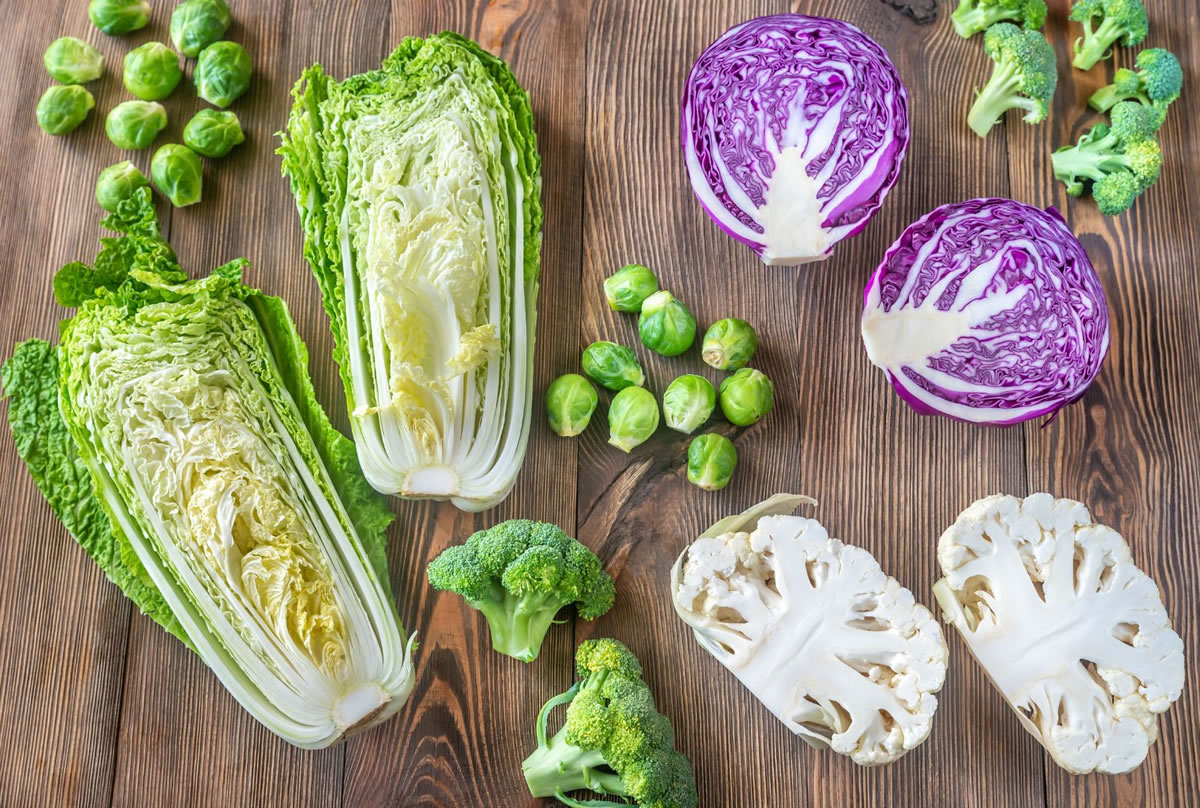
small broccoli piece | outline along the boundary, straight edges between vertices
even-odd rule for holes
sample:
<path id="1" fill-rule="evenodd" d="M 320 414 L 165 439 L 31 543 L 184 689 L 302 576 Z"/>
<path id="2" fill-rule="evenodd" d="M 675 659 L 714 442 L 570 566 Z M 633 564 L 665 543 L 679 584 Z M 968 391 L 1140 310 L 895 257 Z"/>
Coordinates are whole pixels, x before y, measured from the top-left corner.
<path id="1" fill-rule="evenodd" d="M 1106 111 L 1122 100 L 1136 100 L 1144 104 L 1157 103 L 1167 105 L 1177 99 L 1181 91 L 1183 73 L 1178 59 L 1169 51 L 1158 47 L 1141 51 L 1136 60 L 1138 71 L 1121 68 L 1115 71 L 1113 83 L 1098 90 L 1090 97 L 1088 104 L 1098 111 Z"/>
<path id="2" fill-rule="evenodd" d="M 1029 30 L 1038 30 L 1042 28 L 1047 14 L 1046 0 L 960 0 L 958 7 L 950 16 L 955 30 L 961 37 L 968 38 L 986 29 L 997 22 L 1008 21 L 1017 23 Z"/>
<path id="3" fill-rule="evenodd" d="M 1148 31 L 1148 19 L 1146 10 L 1141 0 L 1076 0 L 1071 9 L 1069 18 L 1082 24 L 1084 36 L 1075 42 L 1073 66 L 1082 70 L 1089 70 L 1100 60 L 1110 57 L 1112 44 L 1119 42 L 1126 47 L 1138 45 L 1145 39 Z M 1093 26 L 1098 19 L 1099 25 Z"/>
<path id="4" fill-rule="evenodd" d="M 566 692 L 549 700 L 539 713 L 536 727 L 537 747 L 521 765 L 532 796 L 556 798 L 570 808 L 611 808 L 612 803 L 568 798 L 567 792 L 582 790 L 623 797 L 644 808 L 696 808 L 698 799 L 692 767 L 686 757 L 674 749 L 674 733 L 669 720 L 658 712 L 636 657 L 622 643 L 607 638 L 586 641 L 577 648 L 576 665 L 580 680 Z M 552 710 L 568 704 L 565 725 L 554 735 L 548 738 L 547 721 Z"/>
<path id="5" fill-rule="evenodd" d="M 510 520 L 472 535 L 465 544 L 448 548 L 428 565 L 428 582 L 436 589 L 458 593 L 487 618 L 494 650 L 529 663 L 537 657 L 544 638 L 560 609 L 575 603 L 578 615 L 591 621 L 609 611 L 615 596 L 614 582 L 593 552 L 554 525 L 526 520 Z"/>
<path id="6" fill-rule="evenodd" d="M 1054 50 L 1039 31 L 1025 31 L 1010 23 L 997 23 L 986 30 L 984 42 L 985 51 L 995 62 L 992 76 L 979 94 L 968 115 L 968 125 L 978 135 L 983 138 L 1008 109 L 1025 109 L 1024 121 L 1033 125 L 1046 119 L 1057 82 Z"/>
<path id="7" fill-rule="evenodd" d="M 1118 103 L 1114 109 L 1112 126 L 1097 124 L 1074 146 L 1062 147 L 1051 156 L 1055 177 L 1065 183 L 1069 195 L 1081 196 L 1086 181 L 1094 182 L 1092 194 L 1103 214 L 1115 215 L 1126 210 L 1141 193 L 1159 179 L 1162 162 L 1160 146 L 1153 136 L 1158 124 L 1153 108 L 1127 101 Z"/>

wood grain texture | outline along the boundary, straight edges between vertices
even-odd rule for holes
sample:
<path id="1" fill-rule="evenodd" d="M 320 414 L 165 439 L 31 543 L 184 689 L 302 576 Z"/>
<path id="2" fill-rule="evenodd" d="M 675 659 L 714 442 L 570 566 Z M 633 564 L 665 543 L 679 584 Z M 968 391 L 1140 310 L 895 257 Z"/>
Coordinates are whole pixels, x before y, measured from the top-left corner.
<path id="1" fill-rule="evenodd" d="M 384 726 L 321 753 L 296 751 L 248 718 L 195 657 L 133 610 L 61 529 L 4 437 L 0 437 L 0 480 L 10 499 L 0 523 L 0 719 L 9 736 L 0 753 L 0 806 L 464 806 L 530 806 L 518 765 L 531 748 L 536 709 L 571 682 L 574 643 L 591 636 L 618 636 L 634 650 L 695 768 L 705 808 L 955 806 L 990 808 L 1200 805 L 1200 696 L 1196 692 L 1200 566 L 1194 547 L 1200 516 L 1200 222 L 1195 177 L 1200 175 L 1200 92 L 1184 92 L 1160 134 L 1167 160 L 1162 180 L 1123 217 L 1102 218 L 1090 201 L 1068 199 L 1052 178 L 1048 153 L 1091 126 L 1085 100 L 1130 53 L 1083 73 L 1071 69 L 1066 0 L 1053 0 L 1046 30 L 1059 55 L 1060 83 L 1051 120 L 1036 128 L 1011 120 L 980 141 L 964 125 L 971 91 L 991 70 L 980 44 L 953 35 L 945 1 L 936 24 L 919 26 L 885 3 L 863 0 L 232 0 L 235 38 L 249 49 L 257 67 L 251 91 L 234 105 L 249 139 L 226 159 L 206 162 L 205 201 L 188 209 L 159 208 L 183 265 L 199 273 L 242 254 L 252 259 L 248 281 L 286 299 L 308 344 L 318 395 L 341 428 L 348 424 L 326 319 L 303 257 L 297 216 L 273 151 L 295 77 L 315 60 L 339 77 L 373 68 L 402 37 L 456 29 L 507 59 L 532 97 L 544 167 L 545 228 L 536 354 L 534 427 L 526 464 L 511 498 L 491 512 L 469 516 L 447 505 L 397 502 L 388 559 L 402 619 L 420 638 L 417 687 L 407 708 Z M 1074 777 L 1061 772 L 1016 722 L 952 633 L 949 675 L 930 741 L 892 766 L 867 771 L 797 740 L 695 643 L 668 603 L 667 572 L 681 548 L 716 519 L 782 490 L 813 495 L 832 534 L 866 548 L 925 604 L 932 604 L 936 538 L 963 507 L 986 493 L 1047 491 L 1080 499 L 1127 537 L 1138 562 L 1156 579 L 1188 649 L 1188 688 L 1165 717 L 1147 763 L 1131 775 Z M 1059 207 L 1085 244 L 1104 282 L 1113 316 L 1113 350 L 1086 398 L 1047 426 L 983 429 L 915 415 L 896 398 L 860 348 L 857 329 L 862 285 L 890 242 L 911 220 L 942 203 L 988 194 Z M 822 265 L 770 269 L 718 231 L 693 199 L 679 155 L 679 100 L 686 72 L 702 48 L 734 22 L 789 10 L 851 19 L 888 50 L 908 88 L 914 138 L 898 184 L 869 226 Z M 95 255 L 99 213 L 91 198 L 93 176 L 105 165 L 127 157 L 103 137 L 103 114 L 124 97 L 119 60 L 130 46 L 165 37 L 171 1 L 153 0 L 154 23 L 128 38 L 107 38 L 90 27 L 81 0 L 2 6 L 0 152 L 7 160 L 0 188 L 0 353 L 27 336 L 53 337 L 63 311 L 54 304 L 48 278 L 61 263 Z M 723 316 L 742 316 L 757 325 L 763 346 L 755 361 L 777 384 L 777 410 L 749 430 L 711 423 L 739 448 L 740 469 L 729 488 L 707 495 L 684 479 L 687 439 L 665 430 L 627 456 L 606 444 L 606 393 L 593 425 L 579 440 L 558 439 L 545 428 L 541 396 L 555 375 L 577 370 L 581 348 L 602 337 L 637 347 L 655 392 L 681 372 L 705 373 L 696 349 L 669 361 L 639 348 L 634 317 L 609 312 L 599 288 L 603 277 L 631 260 L 649 264 L 705 325 Z M 431 592 L 423 578 L 429 559 L 479 528 L 515 516 L 555 521 L 599 552 L 618 581 L 618 603 L 605 618 L 556 627 L 532 666 L 495 655 L 482 620 L 457 597 Z M 33 108 L 49 80 L 40 66 L 44 45 L 60 34 L 76 34 L 99 46 L 107 60 L 90 121 L 68 138 L 45 137 L 33 122 Z M 1200 12 L 1185 0 L 1148 0 L 1152 44 L 1180 56 L 1189 86 L 1200 87 Z M 168 143 L 200 105 L 187 82 L 168 99 Z M 131 156 L 147 173 L 150 151 Z"/>

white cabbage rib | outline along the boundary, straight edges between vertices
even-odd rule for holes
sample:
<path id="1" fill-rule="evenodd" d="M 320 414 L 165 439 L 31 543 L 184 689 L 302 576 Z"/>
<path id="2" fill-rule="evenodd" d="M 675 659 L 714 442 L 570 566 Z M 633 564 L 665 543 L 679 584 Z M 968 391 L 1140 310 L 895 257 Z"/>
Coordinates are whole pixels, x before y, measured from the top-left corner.
<path id="1" fill-rule="evenodd" d="M 1157 735 L 1157 719 L 1180 695 L 1184 680 L 1183 646 L 1164 609 L 1156 584 L 1134 564 L 1125 540 L 1111 528 L 1094 523 L 1084 504 L 1041 493 L 1024 498 L 996 495 L 981 499 L 965 510 L 939 540 L 938 557 L 945 576 L 933 590 L 948 620 L 958 629 L 970 651 L 1017 714 L 1021 722 L 1061 766 L 1075 773 L 1128 771 L 1141 764 Z"/>

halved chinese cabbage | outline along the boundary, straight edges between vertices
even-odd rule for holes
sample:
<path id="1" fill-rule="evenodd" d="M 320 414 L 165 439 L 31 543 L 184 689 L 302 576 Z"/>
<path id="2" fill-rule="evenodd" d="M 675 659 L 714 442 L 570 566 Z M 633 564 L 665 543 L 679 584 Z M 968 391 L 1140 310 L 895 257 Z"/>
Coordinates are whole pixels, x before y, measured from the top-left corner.
<path id="1" fill-rule="evenodd" d="M 202 280 L 188 281 L 159 232 L 147 188 L 104 223 L 126 236 L 106 239 L 94 269 L 77 263 L 63 268 L 54 280 L 60 302 L 80 308 L 63 326 L 58 350 L 37 339 L 20 344 L 2 372 L 14 437 L 33 477 L 63 522 L 106 573 L 141 609 L 200 655 L 240 704 L 267 727 L 298 747 L 325 747 L 349 731 L 382 721 L 404 705 L 414 684 L 410 650 L 390 596 L 384 551 L 385 531 L 393 516 L 361 477 L 350 442 L 334 430 L 316 400 L 307 371 L 307 354 L 284 303 L 240 283 L 244 260 L 233 261 Z"/>
<path id="2" fill-rule="evenodd" d="M 335 82 L 317 64 L 305 71 L 294 92 L 295 102 L 279 152 L 302 218 L 306 256 L 317 278 L 332 325 L 355 440 L 366 478 L 380 491 L 413 498 L 448 499 L 463 510 L 484 510 L 508 496 L 523 460 L 530 424 L 535 309 L 541 235 L 540 167 L 528 98 L 504 63 L 458 35 L 445 33 L 424 39 L 406 38 L 377 70 Z"/>

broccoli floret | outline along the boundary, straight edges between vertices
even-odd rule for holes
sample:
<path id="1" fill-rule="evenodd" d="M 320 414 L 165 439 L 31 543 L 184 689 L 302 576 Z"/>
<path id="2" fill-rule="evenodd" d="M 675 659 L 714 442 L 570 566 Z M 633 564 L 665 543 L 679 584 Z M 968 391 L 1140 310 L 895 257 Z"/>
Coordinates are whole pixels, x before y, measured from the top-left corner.
<path id="1" fill-rule="evenodd" d="M 533 797 L 554 797 L 571 808 L 612 807 L 612 802 L 582 801 L 567 796 L 567 792 L 582 790 L 623 797 L 644 808 L 696 808 L 698 800 L 694 777 L 688 758 L 673 749 L 674 735 L 670 722 L 657 711 L 653 698 L 643 679 L 641 666 L 629 649 L 614 639 L 595 639 L 580 644 L 575 657 L 579 681 L 566 692 L 549 700 L 539 713 L 536 727 L 537 747 L 521 766 Z M 568 705 L 565 724 L 554 736 L 548 738 L 547 723 L 551 711 L 564 704 Z"/>
<path id="2" fill-rule="evenodd" d="M 1158 124 L 1153 109 L 1134 102 L 1121 102 L 1114 107 L 1112 126 L 1097 123 L 1075 146 L 1063 147 L 1051 155 L 1055 177 L 1065 183 L 1069 195 L 1081 196 L 1086 181 L 1094 182 L 1092 194 L 1101 212 L 1107 215 L 1115 215 L 1127 209 L 1136 197 L 1157 180 L 1161 171 L 1162 159 L 1159 145 L 1153 136 Z"/>
<path id="3" fill-rule="evenodd" d="M 1144 104 L 1160 103 L 1166 105 L 1177 99 L 1181 91 L 1183 73 L 1178 59 L 1169 51 L 1158 47 L 1141 51 L 1136 60 L 1138 71 L 1121 68 L 1115 71 L 1113 83 L 1098 90 L 1089 98 L 1089 105 L 1100 112 L 1106 111 L 1122 100 L 1136 100 Z"/>
<path id="4" fill-rule="evenodd" d="M 1046 0 L 960 0 L 958 7 L 950 16 L 955 30 L 961 37 L 968 38 L 986 29 L 997 22 L 1008 21 L 1017 23 L 1029 30 L 1038 30 L 1042 28 L 1047 14 Z"/>
<path id="5" fill-rule="evenodd" d="M 1140 44 L 1146 37 L 1148 30 L 1148 19 L 1146 10 L 1141 0 L 1076 0 L 1071 9 L 1069 18 L 1082 24 L 1084 36 L 1075 42 L 1073 66 L 1082 70 L 1090 70 L 1099 60 L 1107 58 L 1111 52 L 1111 46 L 1119 40 L 1121 45 L 1129 47 Z M 1098 19 L 1099 25 L 1093 26 Z"/>
<path id="6" fill-rule="evenodd" d="M 984 137 L 1007 110 L 1015 108 L 1026 110 L 1023 121 L 1034 124 L 1046 119 L 1057 81 L 1054 50 L 1039 31 L 1025 31 L 1010 23 L 997 23 L 986 30 L 984 42 L 985 51 L 995 62 L 992 76 L 979 94 L 968 115 L 968 125 L 979 137 Z"/>
<path id="7" fill-rule="evenodd" d="M 537 657 L 544 638 L 560 609 L 574 603 L 579 616 L 591 621 L 609 611 L 615 598 L 614 582 L 592 552 L 555 525 L 524 520 L 510 520 L 472 535 L 465 544 L 448 548 L 429 564 L 428 579 L 433 588 L 458 593 L 487 618 L 494 650 L 529 663 Z"/>

